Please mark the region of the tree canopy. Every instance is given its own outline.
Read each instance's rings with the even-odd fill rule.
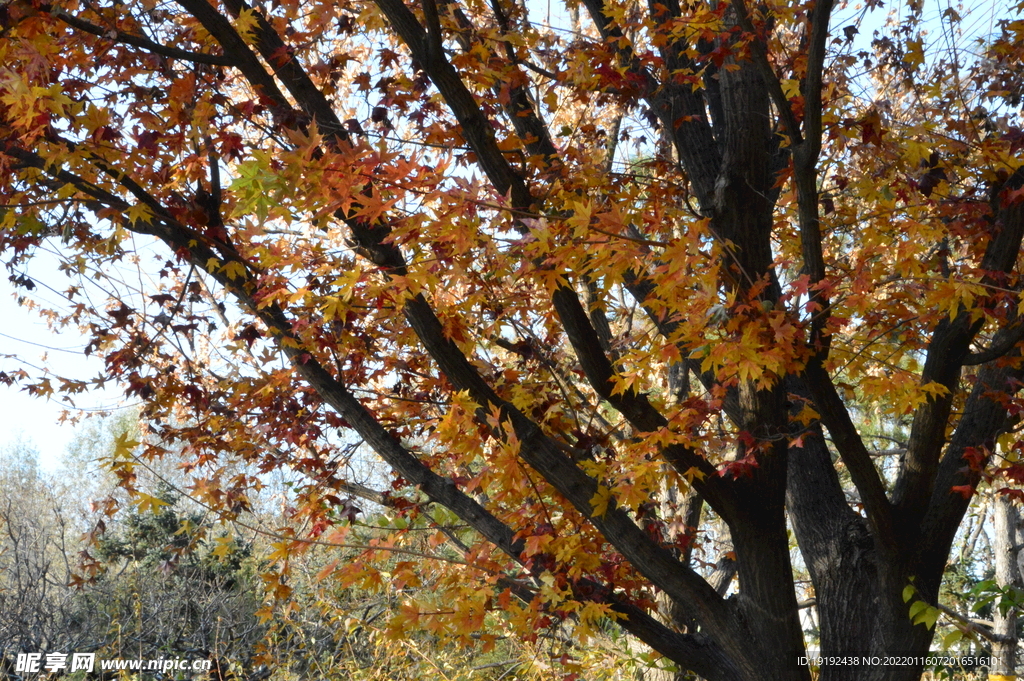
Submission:
[[[922,655],[930,648],[938,589],[957,528],[980,482],[1020,479],[1021,281],[1024,22],[1008,15],[975,44],[961,39],[962,15],[914,1],[865,48],[856,34],[870,8],[837,16],[833,0],[744,2],[592,0],[546,9],[528,3],[426,0],[97,2],[17,0],[0,8],[0,244],[11,279],[28,296],[44,282],[63,302],[44,311],[55,328],[80,327],[106,368],[96,380],[11,371],[0,378],[41,396],[70,396],[114,380],[141,406],[148,429],[144,457],[184,445],[197,499],[229,516],[243,512],[262,474],[284,469],[305,475],[292,513],[307,524],[276,546],[282,594],[289,556],[321,537],[343,543],[360,495],[409,517],[429,515],[435,553],[404,547],[402,532],[321,573],[348,583],[409,583],[428,564],[449,608],[409,601],[395,622],[469,641],[494,613],[527,638],[565,621],[580,642],[613,623],[678,665],[710,680],[809,679],[789,531],[813,582],[823,655]],[[901,666],[822,667],[819,679],[916,679],[924,662]],[[353,484],[353,455],[368,446],[394,474]],[[131,490],[138,442],[120,441],[108,463]],[[714,556],[700,519],[719,517],[729,551]],[[33,261],[44,251],[59,255],[62,285]],[[408,557],[385,576],[372,565],[379,552]]]

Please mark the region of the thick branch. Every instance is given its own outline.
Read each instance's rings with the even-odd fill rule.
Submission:
[[[984,318],[974,319],[973,311],[962,308],[953,320],[943,319],[932,334],[921,378],[921,384],[938,383],[946,389],[946,393],[933,398],[919,408],[914,418],[904,464],[896,483],[893,498],[908,536],[915,536],[932,495],[947,424],[959,383],[962,366],[968,358],[970,344],[983,325]],[[985,274],[980,282],[984,285],[999,286],[1004,275],[1014,270],[1024,234],[1024,205],[1020,202],[1007,206],[1001,204],[1002,193],[1024,187],[1024,170],[1019,170],[993,192],[992,211],[996,219],[980,268]]]
[[[401,0],[375,0],[378,6],[388,19],[392,26],[409,48],[415,58],[429,75],[462,127],[462,133],[476,154],[478,162],[498,192],[510,195],[515,207],[526,209],[534,203],[525,181],[511,166],[497,145],[492,126],[454,67],[445,58],[443,52],[437,53],[427,48],[428,36],[416,17]]]
[[[764,38],[753,24],[744,0],[730,0],[736,15],[737,24],[750,36],[749,47],[753,61],[768,89],[770,97],[775,105],[791,144],[800,145],[803,141],[798,123],[788,100],[783,91],[781,84],[768,59],[767,47]]]
[[[734,681],[742,677],[740,672],[730,658],[723,652],[721,648],[705,636],[674,632],[637,607],[620,601],[610,601],[613,610],[626,616],[626,620],[617,620],[622,627],[663,655],[691,670],[707,681]]]
[[[804,98],[804,141],[806,148],[804,152],[808,159],[816,160],[820,154],[821,146],[823,106],[822,99],[822,82],[827,43],[829,38],[829,24],[834,4],[834,0],[818,0],[811,11],[811,26],[808,44],[806,72],[802,90]]]
[[[607,400],[641,431],[650,432],[666,427],[669,423],[648,401],[644,395],[631,391],[615,394],[614,368],[601,347],[600,339],[578,297],[570,287],[563,285],[554,292],[553,301],[563,326],[590,384],[603,399]],[[459,120],[480,121],[479,125],[488,130],[491,126],[454,68],[444,58],[428,54],[423,46],[427,38],[416,19],[400,0],[378,0],[379,5],[392,22],[414,55],[422,64]],[[495,160],[490,165],[482,164],[493,186],[502,194],[511,191],[514,207],[526,209],[531,204],[518,201],[530,201],[525,182],[511,170],[492,135],[477,135],[468,139],[478,158]],[[695,467],[707,476],[706,481],[697,483],[700,491],[716,511],[730,518],[732,511],[725,490],[726,481],[715,474],[716,470],[704,457],[684,447],[672,446],[666,452],[666,458],[683,473]],[[480,385],[474,398],[483,405],[494,399]]]
[[[403,477],[419,487],[433,500],[449,508],[486,538],[514,558],[518,559],[524,542],[514,540],[512,531],[469,496],[458,490],[453,481],[436,474],[412,454],[370,414],[348,389],[332,376],[308,353],[292,344],[279,343],[279,347],[292,359],[295,369],[318,393],[325,401],[337,410],[377,453]],[[148,222],[138,221],[126,226],[132,231],[157,237],[177,253],[188,253],[191,263],[205,271],[235,297],[241,305],[263,321],[275,334],[278,339],[292,338],[290,322],[276,304],[260,307],[252,296],[253,284],[245,276],[230,278],[220,269],[208,268],[211,262],[221,262],[224,254],[215,252],[197,232],[178,222],[166,211],[158,208],[154,219]],[[71,184],[107,206],[125,212],[131,207],[127,201],[68,172],[50,168],[41,156],[0,141],[0,153],[16,158],[29,166],[43,170],[63,182]],[[151,195],[145,203],[151,207],[156,202]],[[121,174],[122,182],[128,177]]]
[[[502,413],[502,421],[511,424],[520,442],[520,456],[593,523],[603,536],[643,574],[671,597],[692,608],[697,619],[727,649],[737,633],[724,602],[701,577],[677,560],[666,550],[653,541],[621,510],[611,505],[602,516],[595,516],[591,502],[598,489],[598,483],[582,472],[566,455],[560,446],[541,432],[538,426],[510,404],[499,398],[453,342],[445,337],[440,322],[421,296],[407,302],[405,315],[422,342],[456,390],[467,390],[487,414],[496,408]]]
[[[414,327],[425,324],[428,328],[416,331],[457,389],[468,389],[484,407],[498,407],[520,437],[522,458],[540,473],[582,513],[590,518],[599,531],[655,585],[693,608],[696,617],[732,656],[741,654],[742,626],[732,615],[732,610],[699,575],[679,563],[667,550],[657,545],[622,511],[611,505],[601,517],[595,517],[590,503],[599,485],[577,468],[556,443],[542,433],[535,424],[509,404],[500,400],[451,341],[445,338],[439,322],[421,297],[409,302],[407,315]],[[221,268],[208,269],[210,262],[218,262],[221,258],[191,229],[177,222],[162,209],[154,220],[127,225],[133,231],[157,237],[177,253],[187,253],[190,261],[220,283],[244,308],[262,320],[279,340],[289,339],[294,342],[277,344],[292,361],[293,368],[395,471],[422,490],[432,500],[445,506],[512,558],[519,560],[524,542],[515,539],[512,530],[456,486],[452,480],[436,474],[409,451],[373,415],[292,336],[290,321],[275,303],[261,308],[252,296],[254,275],[227,276]],[[709,670],[729,660],[716,645],[671,633],[630,605],[608,596],[616,609],[634,619],[623,626],[652,637],[651,645],[684,664]],[[39,156],[3,142],[0,152],[19,159],[26,165],[48,172],[64,183],[70,183],[103,204],[124,211],[130,207],[126,201],[63,170],[54,170]],[[676,651],[669,643],[680,645]]]
[[[528,80],[517,67],[521,65],[556,81],[557,76],[518,57],[515,48],[507,41],[503,41],[506,56],[511,65],[510,77],[494,85],[492,89],[500,102],[503,98],[502,91],[507,87],[508,102],[503,105],[506,115],[530,154],[540,156],[549,165],[557,159],[558,153],[547,125],[540,115],[527,87]],[[486,42],[479,39],[479,32],[463,11],[452,2],[448,7],[455,18],[459,29],[455,36],[465,53],[471,52],[475,44],[487,48]],[[491,6],[502,32],[507,34],[509,30],[508,20],[496,0],[492,0]]]
[[[1024,367],[997,366],[993,363],[983,366],[977,376],[974,387],[964,405],[964,414],[954,432],[939,464],[934,490],[923,522],[919,541],[922,562],[926,569],[941,574],[961,519],[968,507],[985,468],[988,464],[988,459],[968,461],[963,458],[969,447],[979,452],[1012,425],[1000,396],[1016,393],[1024,376]]]
[[[815,406],[829,432],[842,459],[850,473],[852,479],[860,494],[876,540],[879,544],[890,552],[896,551],[897,547],[893,529],[892,507],[888,499],[881,479],[871,460],[870,453],[864,444],[829,376],[819,362],[812,360],[805,369],[804,377],[814,397]]]
[[[936,604],[936,608],[956,622],[958,626],[971,632],[979,635],[987,640],[992,642],[1003,643],[1015,642],[1014,638],[1000,635],[995,633],[990,627],[994,626],[992,622],[971,619],[959,614],[954,610],[940,603]]]
[[[588,381],[601,398],[607,401],[626,418],[634,427],[643,432],[654,432],[668,426],[668,421],[648,400],[646,396],[631,389],[615,393],[615,370],[601,346],[599,337],[574,291],[564,286],[555,291],[554,303],[564,330],[571,342]],[[695,480],[694,485],[715,511],[728,520],[735,520],[735,510],[726,480],[718,475],[715,467],[702,456],[681,445],[670,445],[664,449],[664,457],[683,474],[693,466],[707,476],[704,481]]]
[[[266,72],[261,62],[235,30],[229,21],[205,0],[179,0],[179,4],[202,24],[203,26],[220,44],[225,53],[233,59],[233,65],[238,68],[253,87],[275,103],[281,110],[290,110],[291,106],[287,99],[278,87],[272,76]]]
[[[988,363],[1006,355],[1024,338],[1024,321],[1019,321],[997,331],[990,345],[982,351],[969,354],[964,362],[964,366],[974,366]]]
[[[601,517],[594,516],[591,501],[599,489],[598,483],[582,472],[565,454],[561,447],[541,432],[538,426],[511,405],[500,400],[454,343],[444,335],[443,329],[424,297],[418,296],[405,304],[406,317],[428,351],[456,390],[467,390],[485,414],[498,410],[502,420],[512,426],[521,444],[520,455],[583,514],[638,570],[675,600],[689,604],[700,624],[739,660],[745,659],[746,649],[738,644],[742,627],[719,597],[701,577],[681,564],[637,527],[627,514],[611,505]],[[526,208],[533,203],[526,183],[510,166],[496,143],[489,122],[455,70],[442,54],[429,48],[427,35],[414,16],[399,0],[379,0],[378,4],[440,91],[463,128],[463,133],[475,151],[481,166],[499,192],[509,195],[514,206]],[[355,225],[353,229],[356,240],[366,247],[376,240],[378,246],[388,230],[385,225],[370,227]],[[574,292],[566,302],[583,311]],[[381,253],[388,259],[396,255]]]
[[[215,55],[193,52],[160,44],[146,38],[118,30],[105,28],[70,14],[66,11],[57,9],[52,12],[55,16],[71,26],[87,33],[112,40],[114,42],[135,46],[158,55],[196,63],[226,66],[237,66],[235,59],[224,55]]]
[[[286,45],[261,12],[253,11],[256,22],[256,47],[263,59],[274,69],[274,73],[281,81],[303,111],[315,121],[321,130],[344,139],[346,135],[345,129],[327,99],[311,79],[294,56],[290,47]],[[223,16],[215,12],[220,21],[198,17],[206,28],[224,45],[222,38],[230,41],[234,40],[228,32],[238,36],[234,29]],[[252,10],[244,0],[225,0],[225,7],[237,16],[242,10]],[[179,0],[184,4],[205,3],[205,0]]]
[[[661,84],[639,59],[620,27],[605,14],[604,0],[582,0],[604,40],[614,43],[620,63],[640,86],[640,93],[662,124],[670,131],[680,160],[689,177],[702,210],[709,215],[712,211],[715,185],[721,165],[721,154],[706,116],[704,102],[699,92],[694,92],[691,86],[678,84],[671,79]],[[685,49],[675,49],[667,45],[662,48],[662,55],[669,69],[674,70],[689,68],[695,73],[699,71],[685,55]]]

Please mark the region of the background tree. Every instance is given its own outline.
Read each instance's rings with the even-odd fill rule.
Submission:
[[[591,0],[570,7],[571,33],[545,27],[532,6],[505,2],[311,2],[44,3],[34,0],[4,6],[0,127],[4,251],[14,284],[33,289],[32,256],[42,247],[60,251],[69,285],[48,284],[69,302],[51,321],[85,328],[111,379],[144,404],[149,458],[179,443],[206,477],[192,492],[229,519],[245,512],[261,477],[220,465],[234,457],[264,472],[287,466],[311,478],[294,502],[305,536],[277,543],[269,588],[285,587],[289,557],[343,516],[353,451],[336,432],[353,432],[395,471],[389,500],[413,517],[438,504],[463,525],[458,534],[439,523],[436,541],[457,547],[462,558],[430,569],[451,607],[441,611],[409,599],[394,626],[423,627],[469,642],[497,610],[527,638],[564,625],[584,644],[610,620],[685,669],[711,680],[810,679],[790,557],[787,517],[814,585],[824,655],[922,655],[929,647],[946,557],[977,484],[995,471],[1019,478],[1016,460],[992,461],[997,438],[1015,453],[1021,375],[1018,260],[1024,223],[1024,171],[1020,171],[1021,22],[1004,20],[971,62],[956,45],[960,14],[948,9],[938,20],[950,47],[940,54],[925,38],[919,2],[865,53],[853,52],[854,23],[830,32],[833,2],[638,3]],[[713,571],[690,551],[704,506],[727,526],[739,586],[716,590]],[[901,460],[880,471],[854,417],[863,407],[910,430]],[[401,548],[402,534],[328,573],[348,584],[380,580],[370,562]],[[918,665],[822,668],[820,679],[915,679]],[[90,384],[21,374],[2,376],[39,395],[80,392]],[[632,142],[642,158],[658,138],[662,145],[642,173],[619,172],[618,146]],[[679,610],[669,623],[653,616],[658,593]],[[117,454],[111,466],[130,485],[133,460]]]
[[[83,509],[68,500],[67,488],[39,472],[36,450],[20,437],[0,450],[0,614],[0,652],[34,652],[51,646],[85,642],[89,635],[76,625],[84,610],[67,587],[77,563],[76,553]]]
[[[51,475],[37,471],[32,446],[21,442],[0,454],[3,472],[0,551],[0,678],[21,678],[14,671],[15,656],[22,652],[95,652],[100,660],[178,658],[211,660],[211,678],[264,679],[322,678],[327,679],[420,679],[430,675],[451,680],[550,678],[552,663],[573,647],[563,634],[533,646],[522,646],[514,636],[484,637],[485,645],[467,650],[440,645],[440,637],[427,631],[399,637],[390,628],[404,601],[414,594],[443,608],[428,582],[407,584],[397,591],[382,579],[369,589],[342,586],[316,576],[326,566],[357,558],[368,546],[385,542],[400,527],[419,533],[418,549],[429,550],[429,525],[422,519],[414,526],[383,511],[370,512],[352,528],[347,545],[339,546],[320,540],[291,555],[287,586],[271,580],[275,590],[264,589],[259,574],[272,574],[267,558],[283,536],[303,530],[283,515],[261,507],[229,524],[215,523],[215,516],[190,500],[146,462],[140,461],[134,501],[97,473],[93,494],[112,493],[114,498],[98,504],[111,510],[98,527],[90,527],[96,519],[83,513],[89,500],[71,492],[60,480],[83,480],[82,467],[96,467],[94,456],[108,453],[132,422],[123,414],[92,422],[74,439],[65,468]],[[628,646],[606,637],[597,650],[585,653],[579,663],[594,666],[590,679],[632,679],[639,660],[630,663]],[[408,563],[401,554],[375,564],[380,570],[404,572]],[[170,452],[160,464],[174,472]],[[160,673],[146,673],[143,678],[164,678]],[[79,537],[87,528],[92,530],[85,542]]]
[[[262,595],[252,582],[254,565],[244,563],[249,551],[242,545],[228,555],[221,545],[235,546],[216,539],[209,516],[175,510],[176,496],[155,484],[140,484],[138,501],[96,523],[89,509],[92,501],[85,489],[100,495],[115,492],[113,480],[90,485],[83,470],[70,467],[51,474],[38,471],[33,448],[23,444],[0,454],[0,528],[0,651],[9,662],[18,653],[96,652],[101,657],[157,658],[175,656],[199,659],[222,657],[243,666],[250,661],[264,630],[255,614]],[[97,446],[92,431],[76,442],[79,453]],[[96,499],[100,506],[115,509],[116,501]]]

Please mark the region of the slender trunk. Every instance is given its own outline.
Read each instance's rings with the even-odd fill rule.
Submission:
[[[1003,495],[997,495],[994,504],[994,543],[996,582],[1000,588],[1021,586],[1021,579],[1016,560],[1019,517],[1018,511],[1011,498]],[[1004,610],[997,605],[993,613],[994,628],[993,633],[1000,639],[992,644],[992,664],[990,670],[991,676],[1000,677],[1000,681],[1016,678],[1016,657],[1017,639],[1016,630],[1017,608],[1011,607]]]

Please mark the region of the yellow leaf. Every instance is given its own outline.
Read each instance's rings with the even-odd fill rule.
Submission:
[[[216,540],[216,547],[210,552],[215,556],[219,558],[225,558],[234,552],[235,547],[233,539],[229,534],[228,536],[218,537]]]
[[[291,550],[290,542],[285,541],[281,541],[272,544],[273,551],[267,556],[268,560],[272,562],[277,561],[287,561],[290,556]]]
[[[246,271],[245,267],[241,262],[233,260],[225,264],[220,270],[231,280],[244,277]]]
[[[906,43],[905,60],[911,68],[921,65],[924,60],[923,44],[921,40],[908,40]]]
[[[799,413],[794,416],[793,420],[805,426],[820,418],[820,416],[808,403],[804,403]]]
[[[945,386],[939,383],[933,381],[921,386],[921,390],[930,396],[935,398],[944,396],[949,394],[949,389]]]
[[[136,203],[129,207],[127,211],[127,217],[130,223],[133,225],[140,222],[149,222],[153,215],[149,207],[141,203]]]
[[[233,23],[236,30],[244,41],[251,44],[255,42],[255,30],[257,23],[255,12],[252,8],[241,9]]]
[[[593,515],[596,517],[603,517],[607,511],[611,496],[611,489],[603,485],[599,485],[597,491],[591,499],[590,503],[593,509]]]
[[[694,478],[702,481],[706,478],[706,474],[702,471],[695,467],[691,467],[683,474],[688,482],[692,482]]]
[[[800,95],[800,81],[797,79],[781,79],[780,82],[784,93],[787,99],[793,99]]]
[[[342,297],[338,296],[328,296],[324,304],[319,307],[326,321],[331,321],[331,320],[343,317],[348,307]]]
[[[132,458],[134,448],[138,446],[140,442],[134,440],[130,440],[127,432],[125,432],[115,438],[113,443],[114,447],[113,458]]]
[[[134,502],[136,505],[140,513],[151,511],[158,511],[161,507],[170,505],[168,502],[148,494],[142,493],[138,493]]]

